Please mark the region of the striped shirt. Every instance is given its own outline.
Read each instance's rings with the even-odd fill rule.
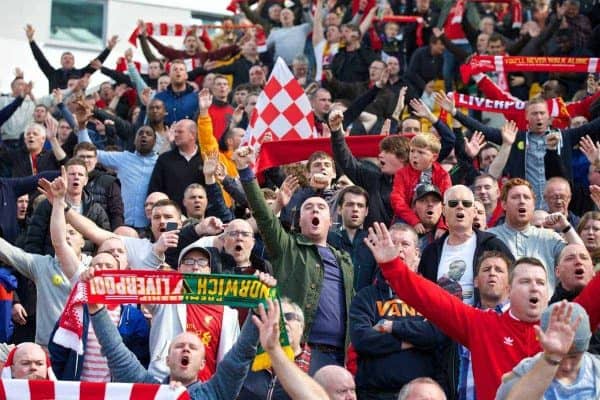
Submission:
[[[87,343],[85,348],[83,365],[80,380],[82,381],[95,382],[110,382],[111,380],[110,370],[108,366],[107,360],[101,353],[101,348],[92,325],[90,322],[88,329]],[[112,310],[108,310],[109,315],[115,326],[118,326],[120,318],[121,310],[120,306]]]

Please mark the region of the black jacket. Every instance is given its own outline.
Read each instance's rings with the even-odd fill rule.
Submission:
[[[102,206],[106,212],[109,218],[111,231],[124,224],[124,207],[121,192],[121,188],[119,180],[114,176],[107,173],[96,168],[88,174],[88,182],[85,188],[91,196],[92,200]]]
[[[336,79],[345,82],[358,82],[367,80],[369,76],[368,70],[371,63],[372,62],[377,59],[377,56],[373,51],[366,47],[360,47],[359,49],[349,52],[345,50],[345,48],[339,50],[337,54],[334,57],[331,64],[331,70]]]
[[[409,305],[400,300],[379,273],[376,283],[360,290],[354,298],[350,307],[350,333],[351,341],[358,355],[358,367],[355,379],[357,388],[369,390],[396,391],[414,378],[426,376],[434,377],[436,366],[436,349],[448,340],[442,333]],[[394,321],[391,334],[377,332],[373,327],[381,319]],[[409,349],[402,349],[403,341],[415,346]]]
[[[67,87],[68,80],[72,78],[80,78],[87,74],[92,74],[96,71],[88,64],[86,67],[79,69],[74,68],[69,70],[65,70],[62,68],[56,69],[50,64],[41,50],[35,41],[30,41],[30,47],[38,65],[48,80],[49,84],[49,93],[52,93],[53,89],[59,88],[62,89],[66,89]],[[110,49],[105,48],[96,58],[102,62],[104,62],[110,53]]]
[[[330,230],[328,234],[327,242],[333,247],[341,251],[345,251],[351,255],[352,261],[354,268],[354,289],[357,292],[363,288],[371,285],[374,281],[377,269],[377,264],[371,252],[363,241],[369,233],[364,229],[359,229],[356,233],[353,240],[351,242],[346,229],[339,228]]]
[[[28,228],[24,248],[25,252],[47,255],[54,255],[54,249],[52,245],[50,234],[50,219],[52,211],[52,206],[47,200],[43,200],[34,211]],[[93,221],[96,225],[105,230],[110,230],[110,225],[108,217],[106,213],[100,204],[93,201],[88,193],[84,190],[82,197],[82,215]],[[86,239],[83,252],[90,253],[94,251],[94,244],[90,241]]]
[[[180,154],[179,149],[175,148],[160,155],[157,160],[149,182],[148,194],[158,191],[167,194],[171,200],[176,201],[183,209],[183,195],[186,188],[193,183],[198,183],[204,185],[204,176],[202,172],[202,160],[200,156],[200,148],[189,162]]]
[[[25,177],[33,175],[30,153],[24,148],[21,148],[15,151],[8,151],[4,150],[0,152],[0,162],[6,165],[11,171],[11,177]],[[37,173],[45,171],[55,171],[60,170],[60,166],[66,162],[66,158],[58,162],[51,151],[44,150],[37,156]]]

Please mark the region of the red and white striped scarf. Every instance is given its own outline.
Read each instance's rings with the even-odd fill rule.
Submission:
[[[0,399],[9,400],[124,400],[190,400],[189,395],[184,386],[172,389],[167,385],[132,383],[100,383],[69,381],[29,380],[9,380],[1,379],[0,384]]]

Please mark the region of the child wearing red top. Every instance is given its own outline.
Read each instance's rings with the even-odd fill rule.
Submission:
[[[422,234],[427,231],[412,208],[412,202],[416,188],[421,184],[433,184],[438,188],[442,196],[446,190],[452,186],[451,180],[449,175],[441,166],[437,161],[441,146],[440,140],[432,134],[428,133],[422,133],[413,137],[410,143],[409,164],[397,171],[395,175],[392,191],[390,195],[390,200],[395,216],[414,227],[418,234]]]

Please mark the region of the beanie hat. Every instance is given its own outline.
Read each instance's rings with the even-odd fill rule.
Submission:
[[[592,334],[590,327],[589,316],[583,307],[576,303],[569,303],[572,307],[571,323],[581,317],[581,321],[578,326],[575,335],[572,346],[575,352],[579,352],[579,353],[587,351]],[[560,305],[560,303],[554,303],[547,308],[541,315],[540,325],[544,333],[548,328],[551,314],[554,308]]]

